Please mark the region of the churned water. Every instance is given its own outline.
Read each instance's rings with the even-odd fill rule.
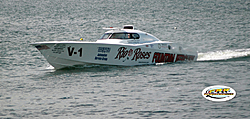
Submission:
[[[0,7],[0,118],[106,118],[220,118],[250,118],[250,4],[250,0],[125,0],[5,0],[0,0]],[[127,24],[131,24],[143,31],[149,32],[162,40],[175,42],[196,48],[199,53],[198,62],[185,62],[156,65],[127,67],[113,66],[97,66],[73,68],[54,70],[36,48],[28,44],[40,41],[68,40],[73,41],[82,38],[86,41],[95,41],[105,32],[102,27],[121,27]],[[214,85],[224,85],[232,87],[238,93],[234,99],[224,102],[212,102],[202,97],[201,93],[204,88]]]

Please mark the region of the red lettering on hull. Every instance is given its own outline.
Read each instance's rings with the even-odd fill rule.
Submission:
[[[157,63],[170,62],[174,62],[174,58],[175,56],[174,54],[164,53],[155,52],[152,59],[152,62]],[[180,61],[190,60],[194,60],[195,56],[187,55],[180,55],[178,54],[176,58],[175,62]]]
[[[174,54],[165,53],[161,53],[155,52],[153,56],[152,62],[158,63],[165,62],[173,62],[174,60]]]
[[[176,58],[176,62],[179,61],[192,60],[194,60],[195,56],[189,55],[182,55],[178,54]]]

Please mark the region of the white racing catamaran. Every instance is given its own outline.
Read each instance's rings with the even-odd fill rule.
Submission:
[[[166,41],[162,41],[150,34],[139,30],[135,30],[132,25],[125,25],[122,29],[114,28],[106,28],[107,32],[106,31],[101,38],[95,42],[73,41],[54,41],[30,43],[37,48],[45,58],[55,69],[59,69],[67,67],[71,67],[77,65],[99,64],[110,65],[132,66],[137,65],[147,65],[151,64],[171,62],[184,61],[196,61],[198,56],[197,51],[193,48],[181,46],[176,43]]]

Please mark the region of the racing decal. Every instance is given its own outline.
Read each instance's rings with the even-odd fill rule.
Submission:
[[[107,57],[107,54],[98,54],[97,56]]]
[[[109,53],[111,49],[112,48],[106,47],[98,47],[98,52],[97,50],[98,53],[96,57],[95,55],[95,60],[100,60],[107,61],[108,60],[107,56],[109,55],[104,53]]]
[[[128,50],[127,49],[126,47],[121,47],[118,49],[118,53],[115,58],[116,60],[118,57],[119,61],[121,58],[125,58],[129,53],[129,57],[133,54],[133,50],[132,49]]]
[[[134,53],[135,53],[132,59],[133,60],[137,61],[137,59],[148,59],[150,56],[151,52],[143,52],[142,53],[141,48],[136,48],[138,49],[135,49]]]
[[[178,54],[176,58],[176,62],[179,61],[192,60],[194,60],[195,56],[189,55],[184,55],[180,54],[182,55]]]
[[[55,44],[53,47],[52,52],[58,54],[62,54],[60,53],[64,52],[64,48],[67,46],[64,44]]]
[[[108,54],[98,54],[95,58],[95,60],[102,60],[107,61],[108,60],[107,55]]]
[[[152,62],[156,63],[169,62],[173,62],[174,60],[174,54],[164,53],[155,52],[152,59]]]
[[[132,57],[131,61],[132,60],[137,61],[139,59],[149,59],[151,52],[144,52],[140,49],[142,48],[138,48],[134,50],[132,49],[128,49],[125,47],[120,47],[118,50],[118,52],[115,58],[113,59],[118,59],[120,60],[122,58],[126,58],[126,56],[128,60]]]
[[[83,52],[83,48],[76,49],[73,47],[69,46],[68,48],[67,46],[68,55],[71,56],[75,55],[79,55],[79,57],[82,57]]]
[[[98,47],[98,52],[107,53],[109,53],[111,49],[112,48],[106,47]]]

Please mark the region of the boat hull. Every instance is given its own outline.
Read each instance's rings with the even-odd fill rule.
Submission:
[[[183,61],[195,61],[197,58],[197,54],[196,50],[182,47],[177,44],[168,42],[159,42],[139,44],[113,44],[107,43],[85,42],[71,42],[48,42],[32,43],[31,45],[35,46],[52,66],[56,69],[60,69],[62,68],[69,67],[77,65],[96,64],[113,65],[130,66],[139,65],[148,65],[158,63],[172,62]]]

